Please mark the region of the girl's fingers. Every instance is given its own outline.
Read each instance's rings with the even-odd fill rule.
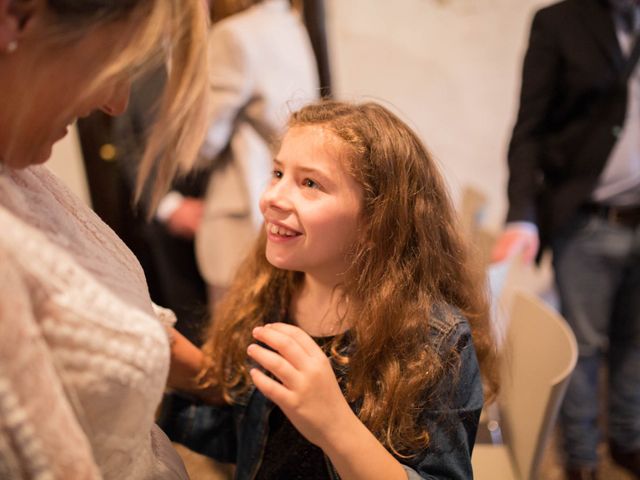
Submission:
[[[253,331],[253,337],[275,350],[298,370],[308,361],[310,354],[289,334],[273,327],[256,327]]]
[[[295,383],[297,372],[293,366],[284,358],[279,354],[256,344],[251,344],[247,349],[247,354],[263,367],[274,375],[283,383],[288,387],[292,387]]]
[[[283,385],[268,376],[259,370],[260,369],[252,368],[249,373],[255,386],[269,399],[279,406],[284,412],[292,402],[291,399],[292,393]]]
[[[310,355],[314,355],[320,353],[324,355],[319,347],[312,337],[299,327],[289,324],[277,322],[279,323],[270,323],[264,326],[269,329],[273,329],[287,335],[292,338]]]

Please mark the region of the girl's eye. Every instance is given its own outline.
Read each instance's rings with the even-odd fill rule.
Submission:
[[[312,179],[306,178],[302,182],[305,187],[312,188],[316,189],[319,188],[319,184],[318,184],[314,181]]]
[[[282,178],[283,174],[281,170],[275,169],[272,172],[272,176],[275,178]]]

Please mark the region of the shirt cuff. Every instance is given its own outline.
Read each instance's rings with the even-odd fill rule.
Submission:
[[[166,223],[174,212],[175,212],[182,202],[184,198],[183,195],[176,191],[171,191],[165,195],[159,203],[158,207],[156,211],[155,218],[162,223]]]
[[[539,233],[537,225],[535,223],[526,221],[517,221],[515,222],[510,222],[506,223],[505,228],[505,232],[516,231],[537,235]]]
[[[162,307],[152,303],[153,310],[157,318],[160,322],[165,328],[170,328],[174,326],[177,320],[177,319],[173,311],[167,308]]]

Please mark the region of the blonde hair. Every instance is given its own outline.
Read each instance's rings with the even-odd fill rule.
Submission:
[[[386,109],[374,103],[355,105],[332,101],[326,101],[303,108],[291,116],[290,127],[313,125],[326,129],[338,138],[348,155],[348,169],[364,191],[359,235],[342,288],[350,306],[347,312],[348,337],[338,335],[328,348],[331,358],[338,364],[349,364],[344,386],[347,400],[360,405],[359,418],[382,443],[399,455],[426,447],[430,441],[428,428],[415,422],[415,413],[435,399],[423,397],[443,382],[453,387],[461,361],[454,345],[449,352],[440,352],[432,337],[431,318],[436,315],[455,315],[449,306],[460,312],[469,322],[487,397],[491,398],[498,389],[496,348],[489,322],[488,308],[482,277],[471,265],[467,250],[458,232],[454,213],[442,179],[433,160],[417,136],[407,125]],[[251,329],[266,322],[285,321],[292,296],[301,284],[302,273],[276,269],[265,258],[266,235],[263,230],[255,247],[240,269],[225,299],[220,303],[203,349],[210,362],[203,372],[204,384],[219,386],[226,400],[232,402],[238,393],[246,392],[251,384],[245,349],[252,341]],[[345,340],[354,346],[344,356],[340,347]]]
[[[110,47],[107,62],[86,90],[77,95],[89,95],[109,82],[125,77],[135,79],[150,70],[164,64],[167,69],[167,83],[159,99],[155,123],[148,136],[146,149],[140,164],[135,198],[139,198],[148,179],[153,178],[150,201],[152,211],[168,188],[176,173],[189,170],[196,158],[207,127],[207,97],[208,93],[206,40],[208,20],[202,0],[70,0],[46,0],[51,14],[51,40],[60,42],[76,41],[93,29],[121,22],[126,33]]]
[[[225,18],[245,10],[263,1],[264,0],[211,0],[210,7],[211,23],[215,23]]]

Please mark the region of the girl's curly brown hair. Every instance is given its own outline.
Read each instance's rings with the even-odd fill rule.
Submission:
[[[431,156],[413,131],[391,112],[374,102],[355,105],[333,101],[324,101],[306,107],[292,115],[288,127],[317,126],[333,133],[347,153],[348,170],[362,187],[363,199],[359,235],[341,290],[349,305],[346,316],[352,348],[346,357],[340,353],[341,334],[334,339],[329,354],[337,364],[348,364],[348,373],[343,384],[347,400],[360,405],[358,417],[384,445],[398,455],[423,448],[429,443],[429,433],[415,421],[415,412],[424,405],[425,392],[452,374],[452,357],[455,369],[456,352],[448,352],[445,359],[430,339],[430,316],[435,306],[446,304],[457,308],[468,320],[483,377],[486,397],[491,399],[498,389],[495,343],[491,333],[483,279],[470,265],[467,250],[457,231],[453,210],[442,179]],[[207,385],[218,385],[227,401],[250,387],[246,348],[253,341],[251,331],[257,325],[275,321],[285,321],[290,302],[303,277],[301,273],[280,270],[269,264],[265,257],[266,238],[263,231],[250,255],[242,265],[232,286],[217,310],[204,350],[211,362],[202,375]]]

